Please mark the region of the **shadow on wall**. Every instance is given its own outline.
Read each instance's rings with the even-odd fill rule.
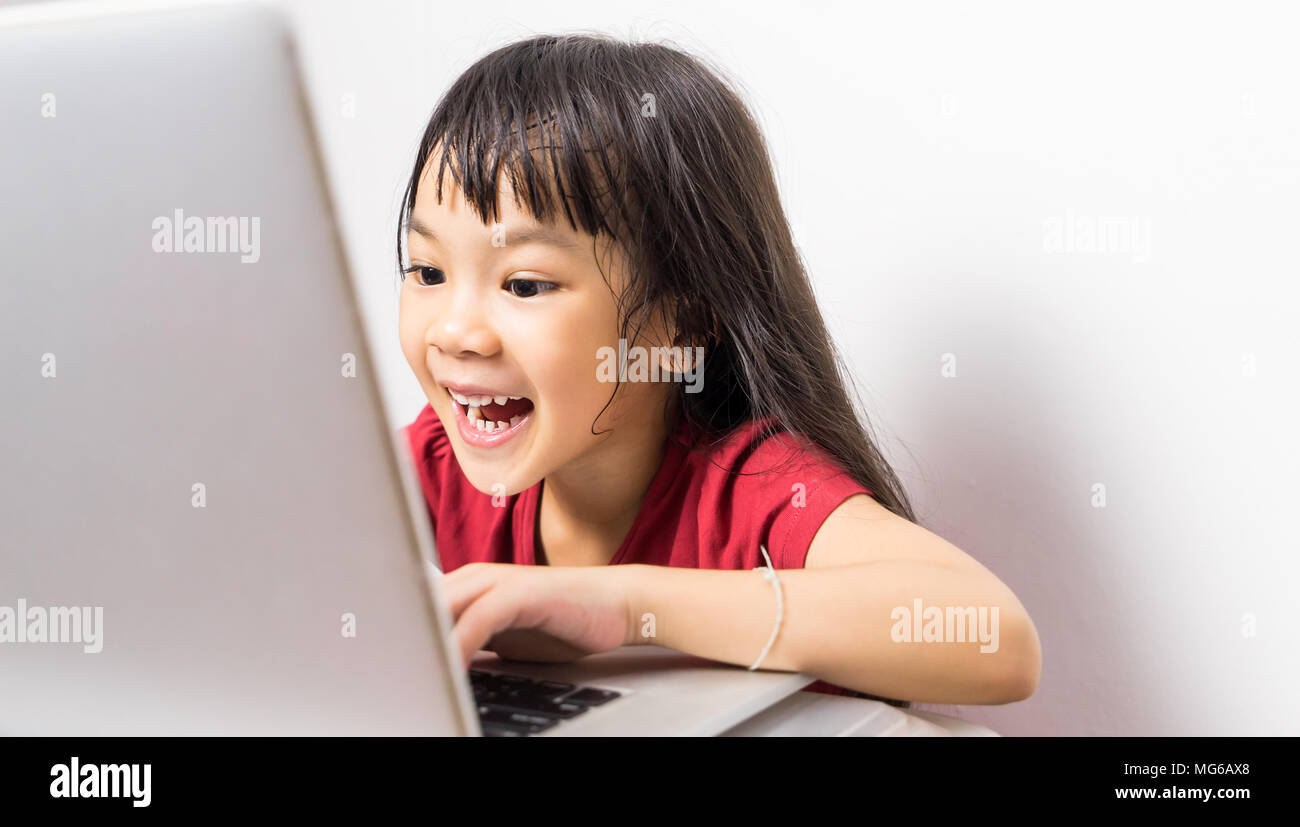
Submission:
[[[1123,547],[1111,525],[1118,516],[1115,503],[1096,507],[1106,480],[1105,430],[1115,425],[1090,419],[1089,405],[1117,409],[1125,403],[1107,358],[1088,355],[1097,342],[1061,298],[1070,295],[1057,284],[1051,298],[1039,287],[1015,285],[1016,279],[981,279],[981,285],[1000,285],[976,294],[968,276],[950,277],[954,289],[939,292],[962,300],[937,312],[932,293],[920,298],[914,318],[935,318],[930,327],[913,326],[917,339],[898,350],[939,361],[917,368],[934,381],[913,384],[920,394],[908,422],[911,452],[923,457],[919,474],[909,483],[920,522],[977,558],[1015,592],[1035,622],[1043,652],[1041,680],[1030,700],[1003,706],[915,705],[991,727],[1002,735],[1117,735],[1129,733],[1129,721],[1141,721],[1144,733],[1185,731],[1187,722],[1164,717],[1165,699],[1177,689],[1152,653],[1150,636],[1134,632],[1150,625],[1143,596],[1154,585],[1125,578],[1121,557],[1143,549]]]

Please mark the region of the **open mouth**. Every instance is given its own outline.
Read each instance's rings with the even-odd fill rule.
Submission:
[[[533,402],[526,397],[501,395],[495,396],[482,396],[466,395],[447,389],[455,404],[459,405],[466,420],[476,431],[486,434],[491,434],[506,430],[517,425],[533,408]]]

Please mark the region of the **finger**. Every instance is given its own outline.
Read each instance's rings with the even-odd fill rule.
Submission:
[[[442,592],[453,620],[457,620],[467,607],[499,582],[503,573],[498,567],[480,564],[471,564],[460,568],[444,576],[442,583]]]
[[[475,655],[496,633],[512,628],[517,621],[520,599],[518,595],[505,588],[493,588],[469,604],[455,623],[454,635],[461,652],[464,663],[467,669]]]

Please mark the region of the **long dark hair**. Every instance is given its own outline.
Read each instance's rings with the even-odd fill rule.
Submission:
[[[790,433],[805,447],[819,447],[892,512],[916,522],[906,491],[870,436],[867,418],[845,388],[853,383],[827,331],[785,215],[762,133],[738,94],[700,59],[663,44],[625,42],[599,34],[540,35],[494,50],[464,71],[438,103],[425,131],[403,199],[397,240],[398,268],[404,267],[404,238],[423,170],[435,148],[441,149],[435,184],[440,201],[446,170],[484,223],[497,221],[499,176],[505,173],[521,207],[543,223],[562,213],[570,225],[594,236],[604,233],[621,244],[630,264],[627,287],[617,299],[624,338],[632,343],[650,313],[657,311],[680,345],[707,345],[701,392],[687,393],[681,384],[670,402],[701,439],[719,439],[750,419]]]

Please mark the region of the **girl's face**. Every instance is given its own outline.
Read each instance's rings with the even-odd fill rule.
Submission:
[[[566,220],[543,225],[515,205],[507,182],[501,186],[499,225],[484,225],[446,174],[441,205],[435,197],[436,154],[425,169],[413,208],[407,239],[409,261],[400,299],[400,337],[404,355],[445,428],[460,466],[473,487],[492,496],[518,493],[573,462],[591,459],[630,440],[653,438],[661,429],[662,406],[670,387],[664,383],[622,383],[612,401],[615,385],[598,377],[597,365],[605,347],[619,353],[615,292],[623,288],[625,258],[616,246],[570,227]]]

